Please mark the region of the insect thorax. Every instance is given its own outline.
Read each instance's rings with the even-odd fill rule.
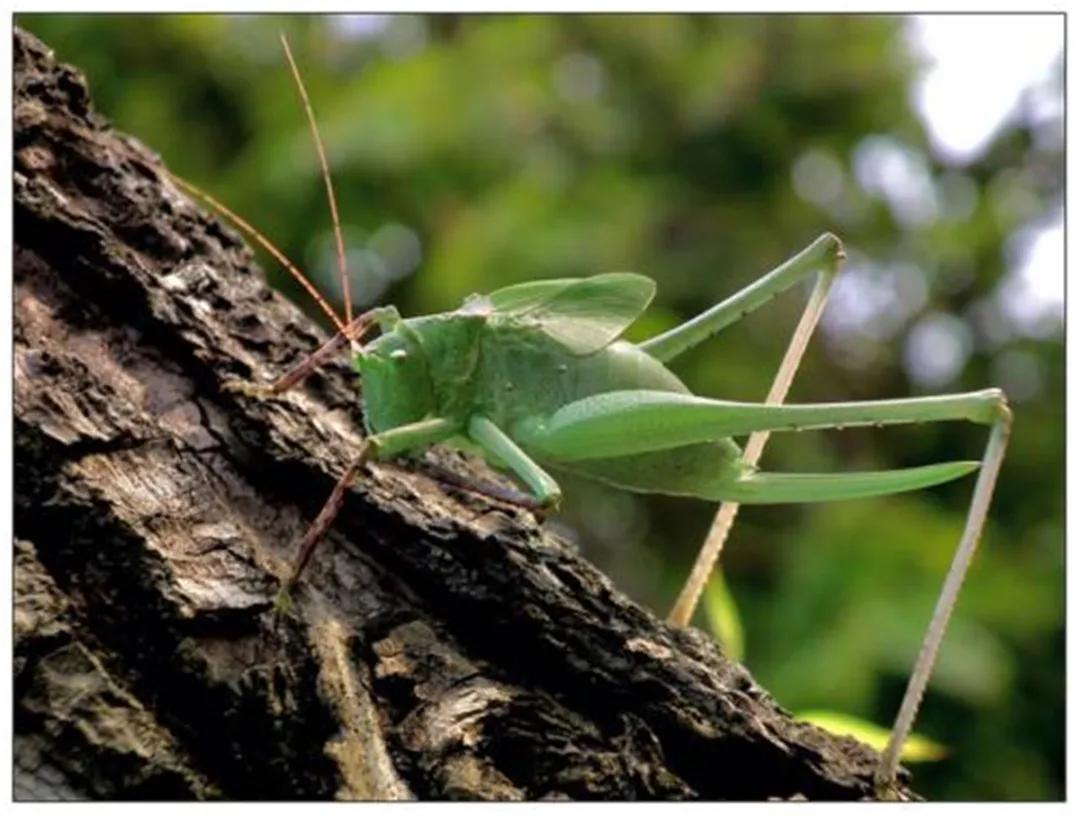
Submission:
[[[369,345],[358,366],[362,379],[367,421],[371,431],[378,432],[434,416],[465,422],[474,407],[473,379],[479,350],[479,336],[484,317],[449,313],[407,319]]]
[[[459,311],[404,320],[368,346],[366,355],[359,361],[369,430],[377,432],[434,416],[466,422],[472,414],[482,413],[513,436],[514,424],[529,416],[548,415],[569,402],[606,391],[644,389],[686,392],[685,386],[665,366],[632,344],[618,340],[588,355],[576,354],[544,334],[524,328],[501,326],[487,319],[487,315]]]
[[[548,337],[522,329],[490,327],[482,335],[475,385],[476,397],[485,414],[512,435],[518,422],[530,417],[547,416],[568,403],[599,393],[618,390],[646,389],[682,392],[686,390],[680,380],[660,363],[632,344],[616,341],[590,354],[584,355],[575,354]]]

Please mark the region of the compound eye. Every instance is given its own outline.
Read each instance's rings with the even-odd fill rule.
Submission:
[[[389,355],[391,359],[395,361],[399,361],[403,360],[407,358],[407,351],[403,349],[398,349],[393,351]]]

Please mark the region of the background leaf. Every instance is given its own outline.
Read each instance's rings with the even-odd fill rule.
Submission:
[[[745,653],[745,636],[737,605],[724,578],[722,569],[718,565],[703,594],[702,605],[710,630],[722,646],[726,655],[733,660],[742,661]]]
[[[854,716],[827,710],[797,712],[794,716],[798,719],[814,724],[834,734],[850,736],[869,745],[879,752],[885,750],[890,734],[890,730]],[[912,763],[937,761],[943,759],[949,751],[942,745],[920,735],[912,733],[905,742],[900,756],[903,761]]]

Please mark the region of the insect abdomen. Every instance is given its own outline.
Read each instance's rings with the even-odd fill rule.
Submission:
[[[486,333],[481,345],[480,363],[477,368],[476,392],[487,416],[511,433],[514,424],[527,417],[549,415],[564,405],[595,394],[621,390],[646,389],[689,393],[682,382],[662,364],[630,343],[617,341],[591,355],[577,356],[567,351],[557,343],[530,333],[504,329],[493,329]]]
[[[551,462],[547,464],[631,491],[722,500],[726,498],[731,485],[742,475],[741,450],[731,439],[714,441],[671,449],[605,459],[576,461],[566,464]]]

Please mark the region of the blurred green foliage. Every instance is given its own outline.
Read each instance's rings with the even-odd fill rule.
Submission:
[[[812,723],[834,734],[851,736],[869,745],[879,751],[886,749],[890,735],[890,729],[871,724],[861,719],[824,710],[798,712],[794,715],[797,719]],[[906,740],[900,757],[907,763],[940,761],[948,753],[944,746],[913,733]]]
[[[465,295],[522,280],[626,269],[649,274],[660,284],[656,303],[631,336],[654,334],[720,300],[831,228],[848,243],[850,265],[791,394],[794,401],[864,399],[1001,385],[1012,395],[1017,421],[987,534],[959,606],[917,729],[950,749],[947,760],[917,767],[916,788],[933,799],[1054,799],[1064,793],[1064,353],[1060,321],[1025,322],[1011,315],[1024,290],[1010,287],[1016,235],[1055,216],[1063,202],[1061,123],[1014,117],[973,164],[946,167],[935,155],[909,95],[918,70],[901,18],[820,16],[613,16],[327,17],[22,15],[18,20],[87,74],[98,109],[162,155],[173,171],[214,193],[263,229],[331,294],[336,288],[329,220],[312,145],[276,35],[288,32],[327,142],[360,303],[395,302],[407,315],[454,308]],[[747,665],[786,707],[843,712],[889,726],[961,526],[972,483],[966,480],[918,494],[821,506],[744,508],[724,556],[727,581],[745,626]],[[715,509],[705,503],[625,494],[582,481],[566,479],[567,507],[555,524],[630,594],[661,615],[671,604]],[[846,470],[979,457],[986,430],[952,424],[774,437],[763,463],[773,470]],[[676,370],[697,393],[749,400],[763,397],[806,294],[783,297],[677,362]],[[929,387],[918,369],[959,349],[956,368]],[[309,308],[297,288],[267,261],[273,281]],[[900,161],[901,177],[877,172]]]

